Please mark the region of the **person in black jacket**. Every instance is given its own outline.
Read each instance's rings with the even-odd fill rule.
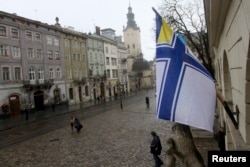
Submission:
[[[82,127],[82,125],[79,121],[78,118],[75,117],[74,122],[74,126],[77,130],[78,134],[79,133]]]
[[[151,134],[153,138],[151,142],[150,149],[150,151],[153,155],[153,159],[154,157],[156,167],[160,167],[163,163],[163,162],[158,155],[162,154],[161,153],[162,147],[161,142],[159,136],[155,133],[157,132],[152,131]]]
[[[26,108],[24,111],[26,118],[27,122],[29,119],[29,112]]]
[[[145,99],[146,101],[146,105],[148,109],[149,107],[149,97],[147,95]]]
[[[220,151],[226,151],[225,144],[225,128],[224,127],[220,127],[219,131],[217,131],[219,132],[215,134],[215,139],[216,139],[218,143],[218,147],[220,148]]]

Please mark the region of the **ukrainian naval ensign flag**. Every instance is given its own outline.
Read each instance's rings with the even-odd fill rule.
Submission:
[[[156,75],[157,97],[156,101],[157,113],[157,117],[160,119],[168,120],[210,131],[213,131],[213,125],[215,109],[216,95],[215,83],[210,73],[189,50],[185,41],[180,34],[175,33],[159,14],[153,9],[156,14]]]

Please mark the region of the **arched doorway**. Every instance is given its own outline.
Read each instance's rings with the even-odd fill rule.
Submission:
[[[35,93],[34,91],[34,96],[35,110],[37,111],[44,110],[44,92],[42,91],[36,91]]]
[[[9,97],[9,108],[11,115],[12,116],[16,116],[20,115],[21,111],[20,106],[20,102],[19,95],[15,94],[11,95]]]

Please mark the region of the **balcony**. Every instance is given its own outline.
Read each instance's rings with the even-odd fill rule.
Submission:
[[[126,74],[127,73],[127,69],[125,69],[121,71],[123,72],[121,73]]]
[[[126,63],[127,61],[126,57],[125,59],[124,57],[122,60],[121,58],[121,63]]]
[[[45,80],[40,79],[38,80],[27,80],[23,81],[23,87],[26,88],[30,88],[28,89],[33,88],[37,89],[40,88],[49,88],[54,84],[54,80],[53,79]]]
[[[75,84],[82,85],[84,85],[86,82],[86,78],[74,78],[73,80]]]
[[[44,84],[44,80],[40,80],[42,79],[38,80],[39,82],[39,84]]]
[[[30,80],[30,85],[36,85],[36,80]]]

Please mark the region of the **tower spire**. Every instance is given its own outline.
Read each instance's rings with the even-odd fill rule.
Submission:
[[[130,2],[129,0],[129,4],[127,16],[127,25],[126,30],[128,28],[132,28],[137,29],[138,28],[136,23],[134,19],[134,15],[132,11],[132,7],[130,6]]]

